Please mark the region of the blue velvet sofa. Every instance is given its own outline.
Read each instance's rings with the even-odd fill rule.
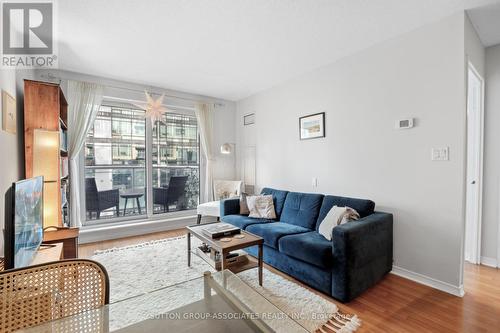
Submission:
[[[272,195],[277,216],[276,220],[258,219],[239,214],[239,199],[229,199],[221,201],[221,220],[264,238],[264,262],[288,274],[314,288],[344,302],[348,302],[376,283],[387,273],[391,271],[393,258],[393,215],[374,211],[374,201],[327,195],[292,192],[268,188],[264,188],[260,194]],[[334,228],[331,242],[317,232],[320,224],[328,212],[334,205],[351,207],[357,210],[361,217],[358,221],[344,224]],[[253,256],[257,256],[257,247],[251,247],[246,250]]]

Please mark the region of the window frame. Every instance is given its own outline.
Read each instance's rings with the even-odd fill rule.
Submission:
[[[87,214],[85,202],[86,198],[85,185],[86,164],[85,161],[86,149],[85,145],[79,154],[79,164],[81,172],[79,172],[78,179],[83,190],[84,195],[80,197],[80,204],[82,208],[80,219],[82,227],[100,226],[105,224],[118,225],[131,222],[138,223],[152,221],[181,218],[191,216],[196,212],[196,208],[182,210],[169,212],[162,212],[154,213],[154,207],[153,200],[146,200],[146,214],[113,217],[87,220]],[[145,118],[145,162],[144,166],[145,176],[145,195],[149,198],[153,198],[153,171],[155,167],[153,165],[153,125],[150,120]],[[201,192],[202,180],[205,176],[202,172],[202,164],[201,143],[198,122],[197,124],[197,163],[188,166],[198,168],[198,202],[200,202],[202,193]],[[131,103],[113,101],[112,99],[106,99],[102,102],[102,106],[133,109],[140,109]],[[189,107],[168,105],[168,110],[177,113],[191,116],[195,116],[195,109]],[[109,165],[109,169],[120,166]],[[160,156],[160,152],[158,152],[158,159]],[[165,133],[167,136],[167,131],[165,128]],[[95,149],[93,153],[95,159]]]

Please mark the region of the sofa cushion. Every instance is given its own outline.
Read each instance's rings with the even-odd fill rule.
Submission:
[[[280,222],[274,222],[270,223],[251,224],[246,227],[246,231],[250,232],[263,238],[265,245],[278,249],[278,242],[281,237],[294,234],[303,233],[311,231],[312,230],[298,226],[286,223]]]
[[[344,197],[337,196],[325,195],[323,200],[317,221],[316,226],[316,230],[318,230],[319,226],[330,210],[334,205],[341,207],[347,206],[352,208],[356,210],[359,214],[361,218],[365,217],[374,213],[375,204],[373,201],[365,199],[360,199]]]
[[[244,230],[250,225],[252,224],[267,223],[274,222],[274,221],[266,219],[256,218],[251,218],[247,216],[241,215],[227,215],[222,218],[223,223],[224,222],[229,223]]]
[[[295,192],[289,192],[285,201],[283,210],[281,214],[280,221],[310,229],[314,229],[316,224],[323,198],[323,194],[311,194]]]
[[[273,197],[273,201],[277,217],[278,221],[279,219],[283,209],[283,207],[288,191],[278,190],[270,188],[263,188],[261,192],[262,195],[272,195]]]
[[[296,259],[324,268],[328,268],[332,267],[333,259],[332,242],[327,240],[321,235],[315,231],[300,234],[284,236],[279,241],[279,251]]]

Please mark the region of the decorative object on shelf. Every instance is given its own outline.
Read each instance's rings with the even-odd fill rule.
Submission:
[[[150,119],[153,126],[156,121],[162,121],[163,115],[165,113],[168,111],[163,105],[164,93],[157,99],[153,99],[151,95],[145,90],[146,100],[145,104],[133,104],[142,109],[145,110],[145,117]]]
[[[299,118],[299,130],[300,140],[312,139],[317,138],[325,137],[325,112],[304,116]]]
[[[222,241],[228,241],[223,238],[229,237],[235,234],[241,234],[241,229],[230,224],[220,222],[222,223],[217,223],[209,224],[205,226],[201,229],[205,236],[207,236],[212,239],[221,238]]]
[[[17,119],[16,108],[16,100],[9,94],[5,91],[2,90],[2,113],[3,117],[2,122],[2,128],[3,130],[12,134],[16,134],[17,130],[17,124],[16,117]]]
[[[244,126],[251,125],[255,123],[255,114],[253,113],[245,115],[244,116],[243,118],[244,122]]]

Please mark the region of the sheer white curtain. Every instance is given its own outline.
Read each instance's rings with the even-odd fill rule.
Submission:
[[[214,106],[213,104],[200,104],[202,103],[196,105],[196,114],[202,146],[206,159],[206,169],[205,180],[204,195],[200,201],[205,202],[212,201],[214,200],[213,189],[213,166],[215,161],[213,151],[213,128]]]
[[[79,160],[80,153],[84,145],[87,133],[91,127],[95,119],[102,101],[103,95],[103,86],[93,83],[73,81],[69,80],[68,85],[68,149],[70,169],[72,180],[70,184],[70,220],[71,226],[78,227],[82,225],[82,216],[84,216],[81,206],[81,196],[84,195],[85,188],[80,180],[83,179],[83,172]]]

